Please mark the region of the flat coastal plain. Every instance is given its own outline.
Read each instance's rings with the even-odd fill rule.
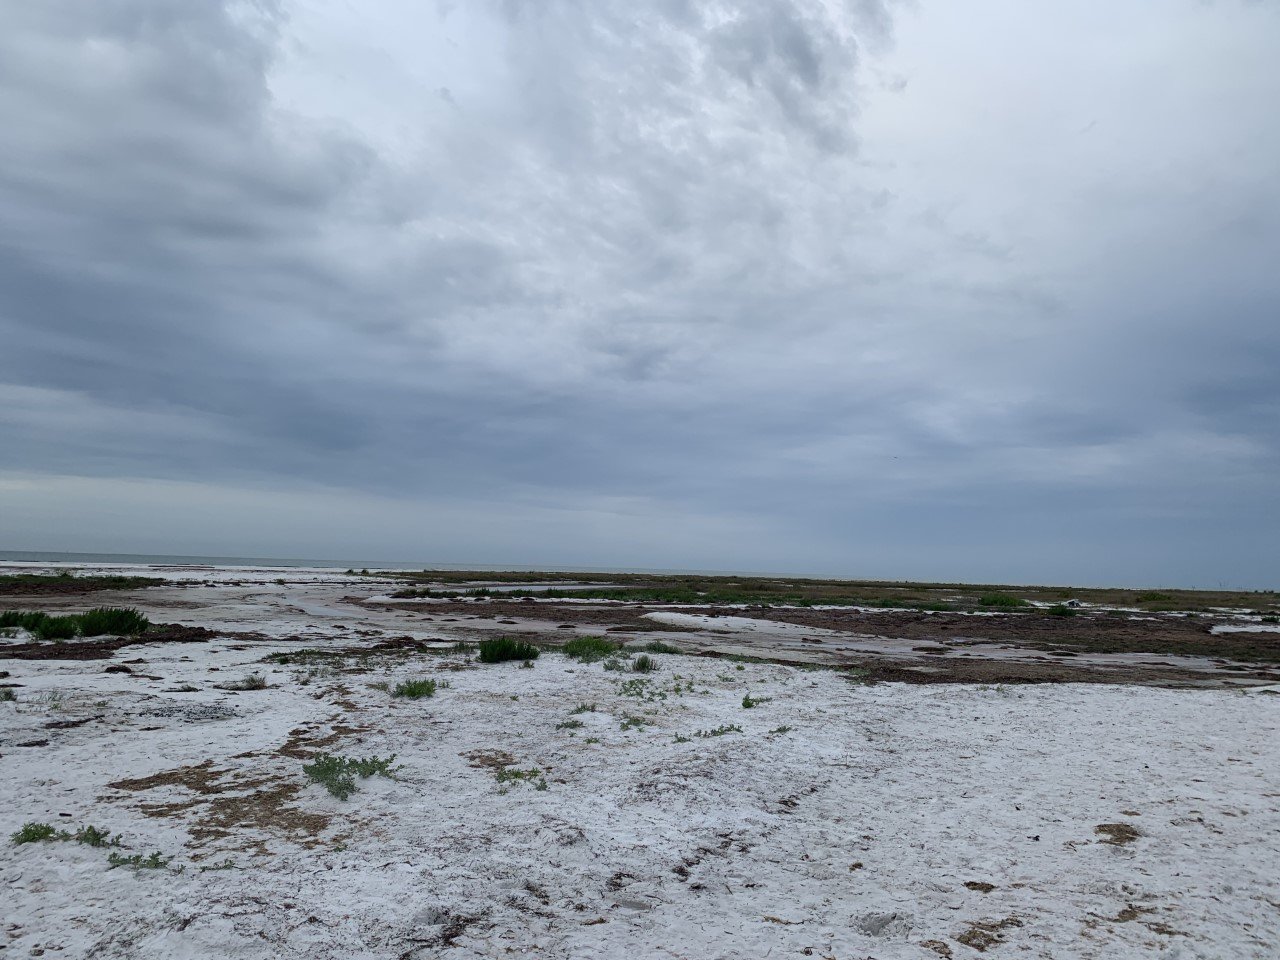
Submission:
[[[98,607],[133,607],[152,624],[141,633],[47,639],[21,626],[0,630],[0,875],[5,889],[0,946],[9,957],[229,958],[760,958],[1273,958],[1280,954],[1280,633],[1275,596],[777,581],[426,572],[377,574],[290,568],[2,566],[0,610],[72,615]],[[497,637],[532,645],[537,655],[484,663],[480,651]]]

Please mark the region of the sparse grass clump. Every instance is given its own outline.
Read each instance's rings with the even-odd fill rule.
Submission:
[[[980,596],[978,602],[981,606],[1003,608],[1013,608],[1027,606],[1026,601],[1016,597],[1006,594],[998,593],[991,593]]]
[[[434,696],[437,688],[437,682],[432,679],[423,678],[414,680],[402,681],[390,692],[393,697],[413,699],[419,699]]]
[[[589,712],[595,712],[598,706],[594,703],[589,704],[585,703],[581,703],[570,712],[571,715],[576,715]]]
[[[540,649],[533,644],[507,637],[500,637],[479,642],[477,658],[480,662],[489,664],[515,660],[523,661],[536,659],[540,654]]]
[[[658,662],[647,654],[641,654],[634,659],[631,664],[631,671],[639,673],[649,673],[658,670]]]
[[[661,641],[652,641],[644,645],[643,649],[650,653],[656,653],[678,655],[683,652],[680,648]]]
[[[0,702],[12,702],[16,701],[16,696],[13,690],[7,687],[0,688]]]
[[[531,783],[536,791],[548,791],[549,786],[542,771],[536,768],[525,770],[512,767],[501,767],[494,772],[498,784],[502,786],[501,793],[506,793],[508,784],[524,782]]]
[[[571,719],[559,723],[556,725],[556,729],[577,729],[584,726],[583,720]]]
[[[260,675],[251,674],[237,681],[217,685],[219,689],[234,691],[250,691],[266,689],[268,685],[266,678]]]
[[[621,649],[619,645],[601,636],[583,636],[574,638],[566,642],[561,651],[566,655],[585,663],[593,662],[607,658],[615,654]]]
[[[709,738],[723,736],[732,733],[742,733],[742,728],[737,725],[724,725],[710,730],[697,731],[694,736],[700,738]]]
[[[357,789],[355,780],[357,776],[363,779],[376,775],[394,779],[394,755],[384,758],[375,757],[363,758],[347,758],[329,754],[321,754],[311,764],[304,764],[303,771],[311,780],[325,787],[331,795],[345,801]]]
[[[1076,610],[1065,605],[1059,604],[1055,604],[1047,609],[1047,614],[1052,616],[1063,617],[1071,617],[1077,614]]]
[[[744,694],[741,704],[744,709],[750,709],[767,702],[772,701],[771,697],[752,698],[749,693]]]

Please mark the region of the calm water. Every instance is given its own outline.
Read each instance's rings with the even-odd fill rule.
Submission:
[[[370,560],[325,560],[286,558],[88,553],[0,550],[0,562],[111,564],[135,566],[168,566],[181,565],[239,567],[300,567],[345,570],[349,569],[440,570],[515,571],[561,571],[602,573],[707,574],[711,571],[667,570],[636,568],[612,568],[585,566],[567,567],[549,565],[533,566],[514,564],[472,564],[374,561]]]

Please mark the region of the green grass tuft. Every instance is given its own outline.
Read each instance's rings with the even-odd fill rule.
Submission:
[[[489,664],[515,660],[535,660],[540,654],[540,649],[532,644],[507,637],[500,637],[480,642],[477,655],[480,662]]]
[[[656,653],[678,655],[684,653],[681,649],[675,646],[661,641],[651,641],[643,646],[644,650],[650,653]]]
[[[1008,594],[996,593],[981,595],[978,601],[980,605],[988,607],[1007,608],[1021,607],[1027,605],[1026,601]]]
[[[268,685],[266,678],[260,675],[251,674],[237,681],[217,685],[219,689],[237,691],[249,691],[266,689]]]
[[[658,662],[647,654],[641,654],[632,661],[630,668],[632,672],[643,673],[649,673],[658,670]]]
[[[394,697],[413,699],[420,699],[434,696],[437,688],[437,681],[424,678],[400,682],[390,693]]]
[[[585,663],[595,662],[617,653],[620,649],[620,645],[600,636],[585,636],[573,638],[564,644],[562,651],[565,655]]]

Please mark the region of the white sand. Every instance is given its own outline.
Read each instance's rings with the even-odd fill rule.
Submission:
[[[1195,691],[1076,685],[1013,687],[856,685],[834,673],[666,655],[647,685],[661,700],[619,692],[626,676],[545,653],[532,671],[513,663],[449,671],[461,656],[370,661],[367,673],[306,677],[307,668],[258,665],[263,654],[290,646],[273,642],[237,650],[224,643],[137,647],[118,652],[114,662],[145,658],[132,675],[102,673],[107,662],[0,661],[20,699],[0,705],[0,808],[6,835],[26,821],[105,827],[123,836],[122,854],[163,852],[169,870],[107,869],[107,851],[65,842],[0,845],[5,955],[120,958],[435,957],[936,958],[942,945],[957,957],[991,956],[1053,958],[1276,958],[1280,949],[1280,697],[1265,691]],[[397,754],[398,780],[370,779],[345,803],[306,783],[301,758],[276,752],[292,738],[328,736],[341,724],[327,750],[350,756]],[[499,785],[494,772],[463,755],[478,749],[501,750],[548,782]],[[396,701],[367,683],[430,675],[452,683],[428,701]],[[107,784],[205,763],[181,784],[122,791]],[[272,689],[231,694],[211,685],[264,669]],[[1140,834],[1130,844],[1108,845],[1096,825],[1130,823]],[[736,724],[743,732],[676,743],[674,737]],[[81,727],[48,729],[46,723],[102,715]],[[744,710],[743,692],[773,700]],[[627,715],[646,722],[644,729],[620,730]],[[966,880],[994,884],[988,894],[965,888]],[[597,703],[597,711],[570,716],[578,703]],[[186,682],[196,693],[164,693]],[[230,860],[235,869],[200,870]]]

